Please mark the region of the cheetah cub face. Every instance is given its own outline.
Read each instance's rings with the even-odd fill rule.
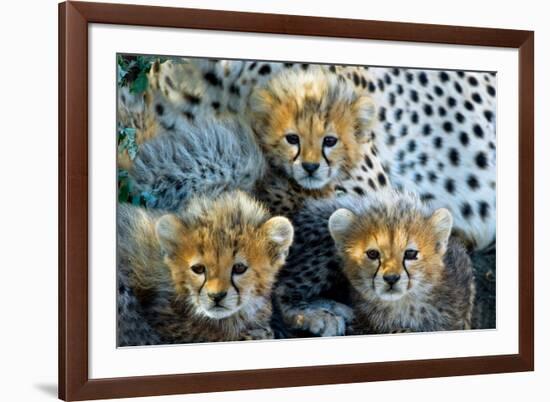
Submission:
[[[356,92],[349,82],[315,65],[306,71],[290,70],[273,77],[266,85],[255,90],[251,97],[250,104],[252,124],[270,164],[283,172],[296,183],[306,189],[322,189],[356,164],[360,157],[360,145],[367,140],[366,132],[373,119],[374,107],[370,97]]]
[[[430,215],[405,201],[398,201],[394,204],[380,204],[367,209],[363,213],[357,214],[347,209],[339,209],[332,214],[329,220],[330,232],[344,261],[344,272],[352,285],[366,301],[398,302],[404,298],[415,298],[426,294],[441,281],[444,268],[443,260],[452,226],[452,216],[446,208],[438,209]]]
[[[258,203],[243,193],[237,192],[225,194],[213,201],[203,198],[194,199],[188,207],[183,217],[170,214],[162,216],[156,226],[157,236],[165,255],[165,262],[170,269],[173,282],[177,293],[185,296],[198,314],[215,319],[222,319],[239,312],[252,316],[260,308],[269,301],[271,289],[277,273],[283,264],[293,238],[293,227],[285,217],[269,217],[265,209]]]

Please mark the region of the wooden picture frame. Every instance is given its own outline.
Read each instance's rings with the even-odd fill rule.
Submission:
[[[112,4],[66,2],[59,5],[59,398],[66,400],[75,400],[128,397],[329,384],[526,371],[534,370],[534,148],[534,33],[530,31],[339,19],[312,17]],[[88,26],[92,23],[198,29],[364,39],[519,48],[519,150],[519,308],[519,353],[510,355],[356,364],[317,366],[206,373],[99,379],[90,379],[88,372],[88,96]]]

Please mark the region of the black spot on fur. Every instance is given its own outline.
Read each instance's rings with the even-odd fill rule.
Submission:
[[[416,142],[414,140],[410,140],[408,144],[408,148],[409,152],[414,152],[416,148]]]
[[[446,109],[440,106],[438,108],[438,112],[439,116],[443,117],[447,115]]]
[[[187,101],[191,104],[193,105],[197,105],[201,103],[201,98],[192,94],[188,93],[184,93],[183,95],[186,100]]]
[[[384,122],[386,119],[386,109],[383,107],[381,107],[379,111],[379,113],[378,117],[379,121]]]
[[[433,194],[429,193],[424,193],[420,195],[420,197],[423,202],[427,202],[432,200],[436,198],[435,197]]]
[[[471,76],[468,79],[469,84],[473,86],[477,86],[478,85],[478,81],[475,77]]]
[[[386,178],[383,173],[379,173],[377,177],[379,183],[382,187],[386,185]]]
[[[455,118],[458,123],[463,123],[465,119],[464,115],[462,113],[458,112],[455,114]]]
[[[485,110],[484,112],[484,116],[488,122],[492,122],[493,120],[494,115],[492,111],[488,110]]]
[[[476,155],[475,160],[476,164],[479,168],[483,169],[487,168],[488,164],[487,157],[485,153],[484,152],[480,152]]]
[[[191,121],[192,121],[196,118],[195,117],[191,112],[187,111],[183,111],[182,114],[184,116],[190,120]]]
[[[422,132],[424,136],[427,136],[431,134],[432,133],[432,129],[430,125],[429,124],[425,124],[423,127]]]
[[[441,96],[443,95],[443,91],[441,87],[437,85],[434,86],[434,91],[437,96]]]
[[[232,84],[229,88],[229,92],[234,95],[239,96],[240,96],[240,88],[234,84]]]
[[[483,220],[486,218],[487,218],[489,211],[489,204],[485,201],[480,201],[478,205],[478,212],[480,216]]]
[[[467,183],[470,188],[470,189],[475,190],[479,188],[479,182],[476,176],[474,175],[469,175],[468,180],[467,178]]]
[[[402,117],[403,111],[402,109],[398,108],[397,110],[396,108],[395,115],[395,119],[396,121],[400,121]]]
[[[456,91],[460,94],[463,92],[462,86],[457,82],[455,82],[454,85]]]
[[[466,202],[462,204],[461,211],[462,216],[466,219],[468,219],[472,216],[473,212],[470,204]]]
[[[453,131],[453,126],[451,122],[449,121],[445,121],[443,124],[443,128],[445,132],[449,133]]]
[[[418,75],[418,81],[420,81],[420,85],[424,86],[428,85],[428,77],[424,71],[423,71],[419,74]]]
[[[417,124],[419,120],[419,117],[417,112],[415,110],[411,115],[411,121],[413,124]]]
[[[494,97],[496,95],[496,91],[494,87],[490,85],[487,85],[487,91],[489,95]]]
[[[430,182],[435,183],[437,180],[437,176],[435,172],[431,171],[429,171],[428,174],[428,178]]]
[[[469,101],[467,99],[464,103],[464,106],[467,110],[472,111],[474,108],[473,104]]]
[[[473,127],[474,134],[479,138],[483,138],[484,134],[484,133],[480,125],[479,124],[475,124]]]
[[[223,87],[223,83],[222,82],[216,75],[213,71],[210,71],[204,74],[204,78],[210,85],[215,86]]]
[[[374,190],[376,190],[377,189],[375,184],[373,180],[370,177],[368,180],[368,185]]]
[[[427,164],[428,158],[427,154],[426,153],[422,153],[420,154],[419,154],[418,158],[421,165],[424,166]]]
[[[431,105],[427,104],[425,104],[423,109],[425,114],[428,116],[432,116],[433,112],[433,109]]]
[[[449,151],[448,155],[450,163],[454,166],[458,166],[460,162],[460,156],[458,151],[454,148],[450,148]]]
[[[480,97],[479,93],[476,92],[472,94],[472,97],[473,101],[479,104],[482,102],[481,95]]]
[[[302,62],[301,67],[305,72],[309,67],[309,64],[305,63],[303,63]]]
[[[266,75],[271,73],[271,69],[270,65],[266,64],[263,64],[258,71],[258,74],[261,75]]]
[[[211,106],[216,110],[218,110],[220,107],[220,103],[216,101],[215,101],[211,103]]]
[[[447,72],[443,71],[441,71],[439,75],[441,81],[443,82],[447,82],[449,80],[449,76]]]
[[[410,99],[414,102],[418,102],[419,99],[417,91],[413,89],[413,90],[410,91]]]
[[[462,131],[459,136],[459,139],[461,143],[463,146],[467,146],[469,143],[469,138],[467,133]]]
[[[453,179],[449,178],[445,180],[445,188],[448,193],[453,194],[454,194],[455,190],[455,184]]]
[[[433,141],[434,147],[438,149],[440,149],[442,146],[442,138],[440,137],[435,137]]]
[[[158,103],[155,106],[156,113],[160,116],[162,116],[164,113],[164,106],[162,104]]]
[[[367,165],[371,170],[373,168],[373,164],[369,156],[367,155],[366,154],[364,158]]]
[[[374,93],[376,91],[376,87],[372,81],[369,81],[368,86],[368,88],[369,92]]]
[[[165,81],[166,83],[171,89],[175,89],[175,86],[173,82],[169,76],[165,76]]]
[[[357,186],[352,189],[359,195],[364,195],[365,193],[363,189]]]
[[[454,107],[456,104],[456,99],[453,97],[448,97],[447,100],[447,105],[450,107]]]

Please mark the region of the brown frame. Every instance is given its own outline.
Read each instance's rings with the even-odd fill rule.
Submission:
[[[372,21],[160,7],[94,3],[66,2],[59,5],[59,398],[66,400],[74,400],[157,395],[328,384],[525,371],[534,371],[534,200],[534,32],[527,31]],[[88,373],[88,71],[88,27],[89,23],[100,23],[316,36],[519,48],[519,262],[519,353],[512,355],[303,367],[189,374],[98,379],[89,380]]]

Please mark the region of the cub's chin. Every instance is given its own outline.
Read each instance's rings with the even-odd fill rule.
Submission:
[[[377,297],[384,301],[397,301],[401,299],[405,294],[407,292],[397,289],[390,289],[392,290],[387,290],[377,291],[376,293]]]
[[[385,301],[398,301],[408,292],[402,284],[397,284],[393,286],[390,286],[385,283],[381,284],[377,284],[375,287],[374,292],[379,299]]]
[[[238,311],[236,309],[232,309],[225,307],[220,306],[216,306],[208,308],[204,308],[203,306],[199,307],[199,311],[206,316],[213,319],[223,319],[228,317],[232,315]]]
[[[302,187],[309,190],[319,190],[323,188],[329,184],[331,178],[322,178],[307,176],[303,176],[298,178],[294,177],[294,180]]]

